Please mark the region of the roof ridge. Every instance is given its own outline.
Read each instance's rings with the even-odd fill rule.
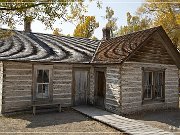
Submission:
[[[133,32],[123,35],[122,35],[115,37],[110,38],[109,40],[114,39],[121,37],[126,36],[137,33],[145,31],[148,31],[152,29],[157,29],[163,26],[155,26],[157,27],[153,27],[146,29]],[[107,41],[106,39],[105,41]]]
[[[96,40],[93,39],[81,37],[68,36],[62,35],[58,36],[53,34],[48,33],[34,32],[26,32],[22,30],[16,30],[12,29],[0,28],[0,29],[4,30],[13,31],[17,32],[15,31],[22,32],[27,34],[31,33],[32,34],[40,34],[47,35],[51,35],[59,37],[65,37],[70,38],[83,39],[94,41],[102,41],[98,39],[97,40],[95,39]]]

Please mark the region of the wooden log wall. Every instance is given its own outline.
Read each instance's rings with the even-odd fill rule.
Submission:
[[[120,88],[120,68],[117,66],[113,66],[109,67],[108,65],[106,72],[106,92],[105,107],[106,109],[112,112],[119,113],[121,108],[120,103],[120,93],[121,95]]]
[[[54,69],[53,82],[53,101],[55,101],[56,103],[56,101],[61,103],[63,107],[66,107],[71,106],[72,102],[72,65],[66,65],[58,64],[54,64],[54,67],[53,71]]]
[[[16,111],[29,108],[30,106],[31,108],[31,100],[32,82],[32,64],[28,63],[10,62],[3,62],[3,84],[3,99],[2,101],[3,113],[7,112]]]
[[[149,63],[133,62],[125,62],[123,66],[122,67],[121,75],[122,79],[121,81],[122,95],[122,113],[131,113],[144,110],[153,110],[163,108],[177,108],[178,106],[179,99],[178,98],[178,70],[176,66],[174,65],[154,64]],[[158,102],[146,103],[142,104],[142,67],[147,67],[162,68],[166,68],[165,73],[165,102]]]
[[[90,69],[90,89],[89,90],[91,91],[87,92],[90,94],[86,97],[88,97],[88,102],[89,104],[93,104],[94,102],[94,95],[95,81],[94,83],[95,79],[94,77],[95,77],[94,69],[92,66]]]
[[[3,64],[4,63],[0,62],[0,113],[1,115],[2,107],[2,97],[3,83]]]

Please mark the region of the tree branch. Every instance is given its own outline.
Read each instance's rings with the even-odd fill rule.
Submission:
[[[39,6],[39,5],[48,4],[46,3],[37,3],[39,4],[34,4],[20,7],[7,8],[5,7],[0,7],[0,10],[4,10],[9,11],[19,10],[26,9]]]

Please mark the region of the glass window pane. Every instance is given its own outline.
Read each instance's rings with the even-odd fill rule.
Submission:
[[[152,76],[152,72],[144,72],[144,98],[153,98],[151,97],[152,93],[152,87],[153,81]]]
[[[38,84],[38,93],[43,93],[43,85],[42,84]]]
[[[43,92],[45,97],[48,97],[49,85],[47,84],[43,84]]]
[[[49,70],[44,70],[43,81],[45,83],[49,83]]]
[[[43,76],[43,70],[37,70],[37,83],[42,83],[43,82],[43,78],[42,80]]]
[[[162,90],[163,80],[163,76],[162,72],[158,72],[157,74],[156,83],[156,90],[155,88],[156,92],[156,97],[162,97]]]

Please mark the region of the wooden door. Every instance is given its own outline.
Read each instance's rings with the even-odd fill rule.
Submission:
[[[74,105],[83,105],[87,104],[87,99],[88,83],[88,71],[84,70],[76,70],[74,73],[74,81],[75,85],[74,89],[75,87],[74,95],[75,93],[74,98]]]
[[[106,88],[105,73],[104,71],[96,71],[95,84],[95,106],[102,108],[104,108],[104,104],[105,100],[104,102],[105,98]]]

